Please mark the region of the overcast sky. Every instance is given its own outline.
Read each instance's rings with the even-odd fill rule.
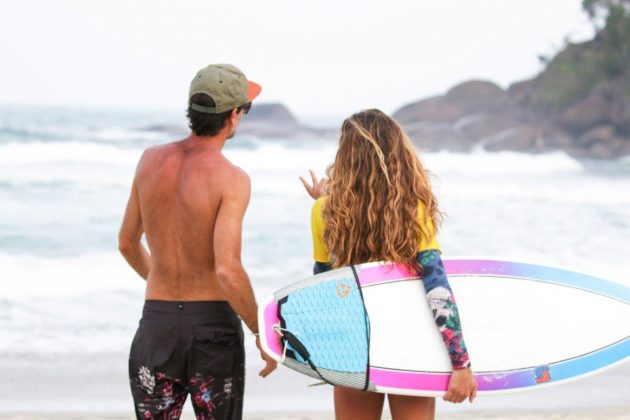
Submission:
[[[248,77],[263,85],[262,102],[281,101],[299,116],[346,116],[362,108],[377,107],[391,113],[402,105],[426,96],[442,93],[456,83],[473,78],[492,80],[505,88],[514,81],[534,76],[541,68],[537,55],[554,53],[563,45],[565,35],[576,41],[585,39],[593,34],[578,0],[390,0],[386,1],[324,0],[313,1],[285,0],[186,0],[172,1],[150,0],[17,0],[0,2],[0,103],[182,109],[186,105],[189,82],[198,69],[210,63],[229,62],[241,68]]]

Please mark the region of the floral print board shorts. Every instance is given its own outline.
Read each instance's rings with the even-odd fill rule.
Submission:
[[[212,301],[182,302],[147,300],[144,306],[142,318],[132,343],[129,361],[129,375],[137,419],[179,419],[186,399],[190,393],[196,419],[241,419],[244,388],[244,358],[243,333],[240,320],[227,301]]]

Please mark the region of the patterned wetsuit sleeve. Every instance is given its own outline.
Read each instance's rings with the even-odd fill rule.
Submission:
[[[432,249],[423,251],[418,254],[418,260],[423,270],[422,275],[427,299],[436,323],[448,351],[451,361],[454,370],[470,367],[470,363],[464,340],[457,306],[447,278],[445,269],[439,251]]]

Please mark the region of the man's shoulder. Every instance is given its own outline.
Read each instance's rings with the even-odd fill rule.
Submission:
[[[150,146],[143,151],[143,156],[154,156],[166,153],[170,153],[177,150],[181,149],[181,140],[175,141],[167,143],[159,144]]]
[[[239,182],[245,182],[249,183],[250,182],[250,178],[246,171],[244,170],[238,166],[230,163],[230,169],[231,173],[235,178]]]
[[[156,172],[157,168],[163,167],[164,162],[172,159],[177,160],[178,158],[177,153],[174,152],[176,148],[175,143],[169,143],[167,144],[156,145],[148,147],[144,150],[138,162],[136,170],[136,178],[139,179],[144,178],[147,174]]]
[[[140,162],[141,162],[153,159],[165,153],[168,147],[174,143],[169,143],[167,144],[154,145],[145,149],[142,154],[140,158]]]
[[[246,171],[241,168],[233,163],[228,159],[224,156],[222,152],[219,152],[213,159],[213,165],[208,168],[212,173],[221,173],[224,179],[227,179],[229,183],[241,183],[250,182],[250,178]]]
[[[175,157],[179,154],[177,153],[182,151],[182,140],[161,144],[153,145],[145,149],[142,154],[140,160],[140,164],[144,161],[159,160],[164,158],[168,156]]]
[[[230,164],[226,167],[228,177],[227,178],[231,188],[230,189],[242,192],[250,191],[251,187],[251,180],[248,174],[241,168],[233,164],[229,163]]]

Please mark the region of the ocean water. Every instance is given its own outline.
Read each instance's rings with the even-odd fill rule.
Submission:
[[[45,409],[73,409],[125,410],[129,403],[124,375],[127,353],[142,307],[144,283],[117,253],[117,236],[136,163],[145,147],[178,139],[171,134],[150,129],[154,125],[185,127],[184,112],[127,111],[60,108],[4,107],[0,108],[0,365],[15,367],[8,370],[15,380],[0,386],[0,409],[21,410],[28,406],[28,396],[21,397],[33,384],[23,377],[25,371],[41,376],[38,387],[81,376],[86,382],[81,399],[62,389],[53,390]],[[578,161],[560,152],[537,155],[508,152],[490,153],[480,150],[467,154],[423,150],[420,155],[431,174],[440,205],[447,216],[439,237],[445,256],[476,255],[532,261],[586,272],[630,286],[630,158],[608,161]],[[336,139],[288,140],[264,140],[238,135],[226,145],[225,156],[251,174],[253,195],[244,225],[243,260],[259,298],[310,273],[312,263],[309,221],[311,201],[297,178],[311,168],[321,175],[336,153]],[[287,393],[282,384],[305,384],[304,378],[282,372],[282,382],[267,386],[254,379],[252,411],[272,409],[270,392]],[[303,388],[294,402],[296,407],[325,411],[331,409],[327,391]],[[248,365],[252,372],[260,367],[252,341],[248,341]],[[95,380],[95,375],[107,376],[110,371],[113,379]],[[106,393],[102,384],[121,390]],[[103,396],[96,404],[91,389]],[[64,368],[56,374],[55,364]]]

